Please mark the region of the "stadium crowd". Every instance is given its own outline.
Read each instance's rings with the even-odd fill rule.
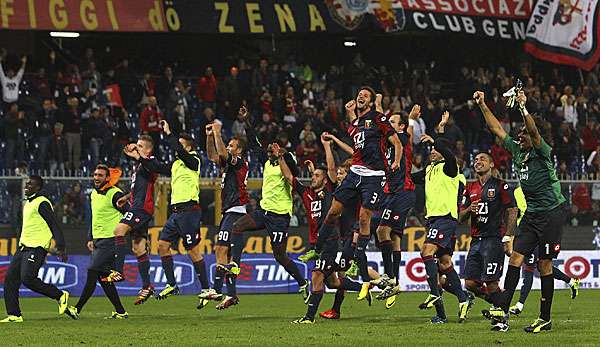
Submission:
[[[403,63],[393,67],[371,65],[356,54],[349,65],[313,66],[297,62],[295,56],[264,58],[254,61],[240,60],[225,71],[215,71],[208,65],[201,76],[190,77],[189,71],[175,63],[141,71],[128,59],[107,59],[90,48],[83,51],[78,62],[54,50],[49,52],[45,63],[30,67],[26,57],[21,58],[4,50],[0,51],[3,113],[0,119],[3,131],[0,168],[11,170],[19,163],[26,161],[31,169],[62,175],[85,175],[100,161],[121,166],[123,145],[144,132],[159,141],[160,136],[159,120],[166,119],[175,127],[191,132],[201,150],[205,145],[204,125],[214,121],[222,122],[225,136],[245,136],[243,124],[237,119],[237,109],[246,104],[252,113],[257,132],[263,143],[277,141],[285,148],[295,150],[299,164],[309,159],[319,163],[324,157],[318,135],[328,131],[347,141],[343,103],[362,85],[370,85],[382,93],[385,112],[406,114],[414,103],[422,104],[423,114],[415,129],[414,171],[422,168],[427,149],[417,143],[421,133],[435,134],[444,110],[450,110],[451,116],[445,127],[445,136],[451,140],[462,171],[470,178],[473,155],[480,151],[490,151],[500,172],[507,177],[512,177],[511,155],[493,140],[470,96],[473,90],[485,90],[489,96],[489,106],[501,120],[506,132],[514,132],[520,125],[520,114],[506,110],[502,96],[520,77],[529,96],[527,108],[543,116],[552,139],[556,169],[562,179],[595,178],[600,172],[600,123],[600,66],[588,73],[570,69],[553,68],[536,70],[526,63],[521,64],[519,71],[508,71],[502,67],[455,67],[456,71],[438,73],[441,68],[434,63]],[[204,165],[203,176],[217,175],[215,167]],[[259,164],[251,172],[251,176],[261,176]]]

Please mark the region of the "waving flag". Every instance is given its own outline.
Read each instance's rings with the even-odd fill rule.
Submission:
[[[560,64],[573,65],[590,71],[600,59],[600,50],[598,46],[598,39],[600,35],[600,29],[598,25],[600,15],[599,0],[539,0],[536,5],[528,24],[526,37],[525,50],[537,58]]]
[[[120,88],[118,84],[110,84],[112,85],[107,85],[104,90],[103,93],[106,98],[108,102],[108,105],[113,106],[123,107],[123,104],[122,99],[120,93]]]

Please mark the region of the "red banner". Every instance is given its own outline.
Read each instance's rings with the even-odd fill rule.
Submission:
[[[171,24],[179,25],[179,18],[167,18],[169,13],[164,12],[162,0],[0,0],[0,29],[14,29],[62,31],[120,31],[143,32],[159,32],[168,31]]]

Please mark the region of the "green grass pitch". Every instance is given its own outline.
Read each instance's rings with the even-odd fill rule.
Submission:
[[[489,305],[478,299],[466,323],[457,324],[457,300],[446,293],[446,309],[450,322],[444,325],[431,325],[428,320],[434,311],[419,311],[417,306],[425,297],[426,293],[402,293],[392,309],[386,310],[381,302],[375,300],[371,308],[364,302],[356,302],[356,293],[348,293],[342,309],[342,320],[332,321],[317,318],[316,324],[299,326],[289,323],[304,314],[306,308],[299,295],[240,295],[241,304],[224,311],[216,311],[213,303],[202,310],[197,310],[195,296],[171,297],[164,301],[150,300],[141,306],[133,306],[133,297],[124,297],[123,301],[130,315],[128,320],[107,321],[102,318],[111,312],[111,307],[106,298],[96,297],[91,299],[78,321],[73,321],[66,316],[57,317],[57,304],[46,298],[22,298],[21,302],[25,323],[0,325],[0,336],[3,346],[25,346],[38,345],[51,346],[74,345],[137,346],[199,346],[222,345],[303,346],[488,346],[492,345],[521,346],[598,346],[600,342],[600,290],[582,290],[579,297],[572,301],[567,290],[555,291],[553,314],[553,331],[530,336],[521,329],[534,320],[538,314],[539,291],[533,291],[521,316],[511,318],[511,330],[506,333],[490,332],[490,322],[481,317],[480,311]],[[327,294],[321,304],[320,311],[329,309],[334,295]],[[71,298],[72,305],[77,298]]]

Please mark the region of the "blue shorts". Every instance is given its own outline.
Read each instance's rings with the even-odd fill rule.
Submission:
[[[220,226],[216,244],[222,246],[232,247],[231,235],[233,230],[233,224],[240,218],[245,215],[242,213],[230,212],[224,214],[220,224]]]
[[[405,225],[407,216],[410,209],[414,207],[416,198],[414,191],[401,191],[389,194],[385,194],[382,205],[381,219],[379,225],[393,228],[392,232],[402,236]]]
[[[346,271],[350,267],[351,263],[354,259],[354,249],[352,246],[353,240],[351,236],[350,238],[348,238],[343,241],[343,245],[341,257],[339,263],[338,271]]]
[[[320,259],[316,260],[315,265],[312,271],[319,271],[323,273],[326,278],[334,272],[340,270],[340,265],[336,261],[339,244],[339,240],[337,238],[333,239],[333,238],[325,241],[322,252],[321,251]]]
[[[272,246],[282,245],[287,246],[288,231],[290,220],[290,214],[277,214],[259,209],[249,214],[249,215],[253,220],[255,224],[254,230],[262,229],[266,229],[270,237]]]
[[[500,238],[492,237],[486,238],[472,238],[469,252],[467,256],[465,268],[465,279],[481,282],[491,282],[498,281],[502,275],[504,262],[504,246]]]
[[[172,213],[163,228],[159,236],[160,241],[167,241],[172,243],[176,241],[181,237],[186,250],[189,250],[195,247],[200,242],[201,210],[198,208],[193,208],[184,211]]]
[[[123,217],[119,222],[128,225],[132,228],[132,234],[133,238],[148,238],[148,229],[152,216],[143,210],[135,209],[137,210],[131,210],[125,213]]]
[[[428,225],[428,231],[426,237],[425,243],[429,243],[437,245],[441,249],[447,251],[453,251],[455,240],[455,233],[457,225],[457,221],[449,218],[443,217],[431,218],[427,223]]]
[[[105,238],[97,239],[93,240],[94,248],[92,252],[90,264],[88,268],[95,271],[104,272],[109,272],[114,269],[115,255],[115,237]]]
[[[525,258],[524,265],[524,270],[526,271],[533,272],[536,270],[538,261],[539,260],[538,255],[539,248],[537,246],[534,251]]]
[[[384,194],[382,185],[383,181],[383,176],[361,176],[351,171],[349,171],[346,177],[334,192],[335,199],[345,205],[354,203],[360,199],[362,207],[372,210],[376,210],[379,209],[380,202]]]

